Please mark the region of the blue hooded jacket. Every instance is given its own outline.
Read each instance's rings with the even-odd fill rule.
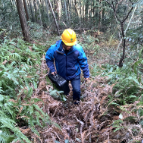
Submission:
[[[89,70],[87,60],[87,58],[84,52],[82,47],[78,44],[75,45],[71,47],[71,48],[67,54],[68,55],[66,55],[62,45],[62,40],[60,40],[55,43],[57,44],[52,45],[48,50],[46,53],[46,57],[45,55],[47,65],[50,69],[50,72],[55,72],[54,59],[55,61],[56,69],[58,74],[67,80],[71,80],[75,78],[75,77],[81,73],[80,67],[83,71],[84,77],[87,78],[89,77]]]

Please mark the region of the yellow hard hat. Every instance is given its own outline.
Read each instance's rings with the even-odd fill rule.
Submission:
[[[71,29],[65,29],[62,34],[61,38],[65,45],[67,46],[71,46],[75,45],[77,41],[76,37],[76,33]]]

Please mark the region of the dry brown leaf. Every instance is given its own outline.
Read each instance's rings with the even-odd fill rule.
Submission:
[[[30,128],[26,129],[24,129],[20,128],[20,130],[24,135],[25,133],[25,135],[30,133],[31,129]]]
[[[30,45],[29,47],[30,51],[32,51],[32,47]]]
[[[23,109],[23,106],[21,106],[19,111],[19,115],[22,111]]]
[[[84,137],[87,135],[85,135],[87,131],[85,131],[81,133],[81,139],[82,143],[84,143],[84,142],[86,138]]]
[[[103,96],[100,102],[101,106],[102,104],[106,104],[106,102],[105,102],[107,97],[109,96]]]
[[[6,60],[3,62],[2,63],[4,66],[7,62],[7,60]]]
[[[13,99],[9,99],[10,102],[17,103],[17,101]]]
[[[41,81],[39,84],[38,88],[39,90],[44,89],[46,89],[46,85],[45,81]]]

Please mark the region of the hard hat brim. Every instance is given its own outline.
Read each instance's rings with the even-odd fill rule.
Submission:
[[[69,43],[65,41],[62,39],[63,43],[67,46],[75,46],[73,45],[77,44],[77,38],[74,42],[70,43]]]

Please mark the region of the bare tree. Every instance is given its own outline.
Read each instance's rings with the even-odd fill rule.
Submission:
[[[109,2],[108,0],[105,0],[110,6],[112,9],[114,13],[114,15],[116,19],[120,24],[122,37],[122,41],[123,53],[122,57],[120,59],[119,63],[119,67],[122,67],[123,65],[123,61],[125,57],[125,52],[126,42],[125,35],[124,26],[125,22],[128,18],[133,9],[133,2],[132,4],[131,0],[128,1],[130,1],[132,5],[130,9],[126,15],[123,19],[120,19],[118,15],[117,16],[117,11],[119,4],[124,0],[120,0],[119,2],[114,3],[113,1]]]
[[[30,41],[29,32],[26,19],[23,5],[22,0],[16,0],[17,4],[17,7],[20,20],[22,31],[24,39],[24,40],[29,42]]]

